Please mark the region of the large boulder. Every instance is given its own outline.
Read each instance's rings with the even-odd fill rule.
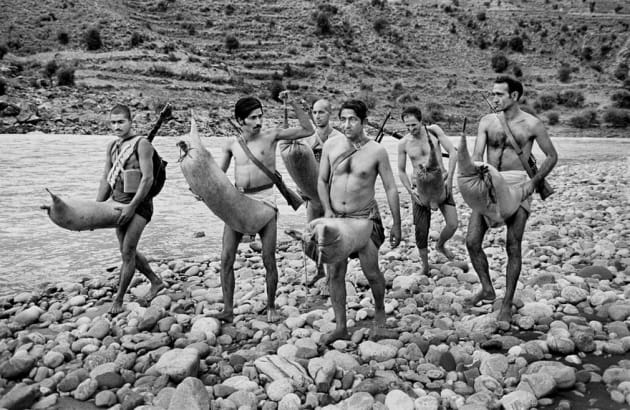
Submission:
[[[184,349],[173,349],[163,354],[155,365],[155,370],[161,374],[169,376],[174,382],[180,382],[189,377],[194,377],[197,375],[199,368],[199,361],[198,350],[186,348]]]

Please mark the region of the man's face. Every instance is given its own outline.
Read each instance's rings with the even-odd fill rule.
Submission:
[[[406,115],[403,117],[403,121],[409,133],[415,136],[420,136],[421,124],[421,122],[417,119],[415,115]]]
[[[359,138],[363,133],[363,125],[361,120],[356,114],[354,110],[350,109],[343,109],[341,112],[339,117],[342,128],[346,137],[351,138]]]
[[[130,134],[131,126],[131,122],[124,114],[118,113],[114,113],[116,114],[111,114],[109,119],[110,127],[112,131],[117,137],[121,138],[125,138]]]
[[[507,83],[494,83],[492,91],[492,101],[495,111],[503,111],[509,108],[516,103],[516,99],[517,93],[513,91],[512,95],[509,94],[508,87]]]
[[[259,108],[252,111],[247,117],[243,119],[241,125],[244,130],[254,135],[260,132],[262,126],[263,110]]]
[[[314,121],[316,126],[321,128],[325,128],[329,124],[330,114],[330,108],[328,104],[324,101],[317,101],[314,105],[312,111]]]

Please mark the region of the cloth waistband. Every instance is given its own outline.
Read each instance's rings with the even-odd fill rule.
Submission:
[[[270,183],[264,185],[252,188],[245,188],[236,186],[237,189],[241,192],[247,194],[257,193],[274,187],[274,183]]]

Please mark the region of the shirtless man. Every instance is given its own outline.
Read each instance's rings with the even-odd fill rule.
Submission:
[[[305,141],[311,146],[316,159],[319,163],[321,158],[323,145],[328,139],[345,136],[330,125],[330,117],[332,110],[330,102],[325,99],[321,99],[314,102],[311,110],[316,128],[314,134]],[[308,202],[306,208],[307,223],[313,220],[324,216],[324,209],[312,203]],[[310,288],[320,279],[326,276],[323,266],[318,266],[317,275],[307,284]],[[327,295],[328,282],[323,293]]]
[[[393,225],[390,232],[390,243],[393,248],[399,245],[401,237],[401,227],[398,192],[385,148],[367,137],[364,132],[364,127],[367,123],[367,107],[362,101],[350,100],[342,104],[338,115],[346,137],[329,139],[324,144],[318,182],[318,192],[326,217],[365,218],[373,221],[373,229],[370,241],[358,254],[361,267],[370,285],[375,300],[375,324],[372,335],[376,336],[385,324],[384,297],[385,291],[385,281],[378,264],[378,250],[385,238],[384,230],[375,198],[375,183],[378,175],[382,180],[393,219]],[[337,328],[323,340],[326,345],[336,340],[349,338],[346,320],[346,294],[345,279],[347,264],[347,259],[339,263],[327,265],[330,281],[330,292]]]
[[[314,131],[309,118],[300,105],[289,98],[288,92],[284,91],[279,96],[284,99],[289,99],[301,126],[294,128],[262,128],[263,112],[261,102],[252,96],[239,99],[235,105],[235,117],[242,129],[242,136],[252,154],[272,172],[276,171],[276,148],[279,140],[289,140],[302,138],[312,135]],[[273,183],[269,178],[244,152],[236,138],[231,138],[227,143],[219,165],[224,172],[228,170],[232,157],[235,161],[235,186],[244,193],[276,209]],[[221,268],[221,279],[224,303],[224,310],[214,317],[227,322],[233,321],[233,302],[235,283],[233,266],[239,243],[243,237],[243,233],[235,231],[225,224],[222,241]],[[275,255],[277,232],[277,216],[259,231],[262,245],[262,258],[266,273],[267,309],[267,320],[272,323],[280,318],[275,307],[275,299],[278,277]]]
[[[409,193],[412,199],[413,221],[415,228],[415,239],[423,265],[422,275],[429,275],[428,249],[428,238],[431,214],[431,206],[421,192],[414,189],[406,172],[407,155],[409,158],[415,175],[421,167],[427,167],[431,153],[428,138],[432,140],[442,171],[446,196],[443,202],[436,204],[444,216],[445,224],[435,248],[449,259],[455,257],[444,245],[455,233],[458,223],[457,213],[452,193],[453,178],[455,171],[457,151],[451,142],[438,125],[431,125],[426,128],[431,135],[427,135],[425,128],[421,122],[422,117],[421,110],[416,107],[408,107],[403,111],[401,118],[409,131],[398,144],[398,167],[400,180]],[[444,146],[449,154],[449,168],[448,173],[443,164],[440,145]]]
[[[153,184],[153,165],[152,158],[154,150],[150,142],[145,138],[136,137],[132,130],[131,114],[129,108],[123,105],[117,105],[110,111],[109,118],[110,127],[118,139],[108,145],[106,156],[104,172],[99,185],[96,201],[101,202],[106,201],[111,196],[113,200],[125,204],[120,207],[121,212],[116,230],[122,261],[118,291],[110,311],[113,316],[123,311],[123,300],[136,268],[150,280],[151,287],[146,299],[150,300],[158,294],[165,286],[163,282],[152,270],[145,256],[139,252],[136,248],[144,228],[151,219],[153,212],[153,205],[152,198],[147,196]],[[136,189],[124,186],[123,179],[124,171],[139,170],[141,174],[140,182]],[[119,157],[129,157],[121,166],[115,166]]]
[[[487,162],[495,167],[506,176],[518,175],[518,179],[512,179],[512,184],[519,184],[526,181],[524,199],[516,213],[505,221],[507,226],[506,249],[508,258],[506,277],[506,290],[497,319],[501,321],[511,321],[512,313],[512,303],[521,269],[521,242],[530,209],[532,199],[531,195],[542,179],[550,173],[557,161],[557,152],[542,123],[538,118],[521,110],[518,102],[523,93],[523,86],[519,81],[507,76],[501,76],[495,80],[492,90],[492,103],[498,114],[488,114],[480,120],[472,161],[483,161],[483,154],[487,149]],[[482,247],[484,236],[489,226],[483,216],[473,211],[469,221],[466,244],[473,265],[482,285],[481,291],[467,301],[472,305],[485,301],[493,301],[496,296],[490,277],[487,258]],[[508,141],[498,116],[504,114],[506,120],[518,144],[527,158],[530,154],[535,140],[546,156],[536,175],[530,181],[517,154]]]

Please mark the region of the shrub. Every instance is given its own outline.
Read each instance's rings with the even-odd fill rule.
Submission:
[[[389,24],[388,20],[384,17],[379,17],[374,21],[373,26],[374,30],[379,34],[381,34],[386,30],[389,25]]]
[[[478,21],[485,21],[486,19],[486,15],[485,11],[479,11],[476,16]]]
[[[558,70],[558,77],[561,82],[566,83],[570,81],[571,71],[572,71],[571,67],[567,64],[562,64]]]
[[[156,10],[159,12],[166,12],[168,9],[168,2],[164,0],[160,0],[156,5]]]
[[[283,75],[286,77],[292,77],[294,73],[293,74],[293,70],[290,64],[288,63],[286,63],[283,69]]]
[[[626,90],[621,90],[616,92],[611,96],[611,100],[614,102],[614,106],[617,108],[621,108],[628,109],[630,108],[630,92]]]
[[[53,77],[56,72],[58,68],[58,64],[55,60],[51,60],[46,63],[46,64],[44,68],[44,75],[49,79]]]
[[[551,125],[555,125],[559,123],[559,114],[556,112],[551,112],[547,113],[548,124]]]
[[[6,44],[0,44],[0,58],[1,60],[8,51],[8,46],[7,48]]]
[[[584,100],[584,96],[581,91],[571,90],[561,92],[558,96],[558,103],[566,106],[572,108],[579,108],[583,106]]]
[[[57,86],[74,86],[75,82],[75,68],[66,66],[57,70]]]
[[[226,49],[230,52],[239,48],[240,44],[237,38],[233,35],[227,35],[225,39],[225,45]]]
[[[327,13],[323,12],[318,12],[315,19],[316,23],[316,34],[323,35],[329,34],[331,31],[331,25],[329,20],[329,16]]]
[[[67,32],[65,31],[59,31],[57,34],[57,39],[59,43],[63,45],[67,45],[69,42],[69,36]]]
[[[620,63],[616,68],[613,74],[615,78],[619,80],[624,81],[628,78],[628,65],[625,63]]]
[[[7,83],[5,79],[1,77],[0,78],[0,95],[5,95],[7,87]]]
[[[493,55],[491,59],[491,65],[494,71],[498,73],[500,73],[504,72],[507,68],[509,63],[507,58],[503,54],[499,53],[494,55]]]
[[[624,128],[630,126],[630,111],[624,109],[614,108],[608,108],[603,115],[603,121],[615,127]]]
[[[182,23],[181,27],[188,32],[189,36],[190,34],[191,36],[196,34],[196,29],[193,23],[186,22],[188,23]]]
[[[553,108],[558,98],[558,94],[540,94],[534,103],[534,108],[544,111]]]
[[[521,67],[517,65],[514,65],[512,71],[514,75],[514,76],[518,78],[522,77],[523,73]]]
[[[90,27],[85,33],[85,42],[88,50],[97,50],[102,47],[102,43],[99,29],[95,27]]]
[[[580,57],[581,57],[582,60],[589,61],[592,59],[593,50],[591,47],[587,46],[583,48],[582,48]]]
[[[225,10],[224,10],[226,15],[232,15],[234,13],[235,9],[235,8],[232,4],[228,4],[225,8]]]
[[[519,36],[515,36],[511,38],[510,39],[508,43],[508,44],[511,49],[516,52],[523,52],[524,48],[523,39]]]
[[[271,82],[268,89],[270,93],[271,98],[277,101],[280,101],[279,96],[280,92],[282,92],[285,88],[281,80],[274,79]]]
[[[427,123],[435,123],[440,121],[444,121],[446,118],[444,114],[444,108],[441,104],[434,102],[430,102],[426,104],[424,112],[423,117]]]
[[[592,110],[585,110],[569,118],[569,123],[572,127],[579,128],[590,128],[599,125],[599,123],[597,119],[597,115],[596,111]]]
[[[131,34],[130,41],[130,45],[131,47],[135,47],[142,43],[144,40],[141,34],[135,31]]]

